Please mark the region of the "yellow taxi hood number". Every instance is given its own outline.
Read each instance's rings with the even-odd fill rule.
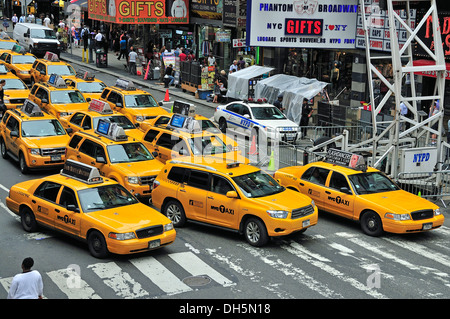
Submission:
[[[154,209],[141,203],[131,205],[116,207],[110,209],[87,212],[87,215],[91,218],[109,227],[115,232],[127,232],[155,225],[164,225],[170,223],[169,219]]]
[[[403,190],[396,191],[386,192],[364,195],[360,195],[360,198],[364,199],[372,203],[381,207],[387,212],[397,213],[398,214],[411,212],[426,209],[437,209],[438,206],[425,199]]]

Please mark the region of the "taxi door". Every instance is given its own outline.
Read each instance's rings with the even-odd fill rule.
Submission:
[[[106,158],[105,151],[101,145],[92,141],[86,138],[81,144],[78,150],[77,156],[76,160],[88,165],[95,166],[99,171],[102,176],[107,176],[107,172],[105,172],[106,166],[105,168]],[[103,157],[105,162],[101,163],[97,162],[97,158]]]
[[[57,199],[61,188],[60,184],[49,181],[45,181],[40,185],[38,186],[34,193],[34,196],[32,200],[32,208],[36,218],[38,222],[40,222],[52,227],[54,227],[56,217],[60,208],[57,204]]]
[[[185,178],[185,182],[180,185],[177,192],[177,199],[181,202],[183,206],[185,211],[186,217],[197,220],[204,221],[206,220],[206,195],[208,190],[209,180],[209,173],[207,172],[194,170],[190,170],[186,172]]]
[[[236,198],[228,198],[226,195],[228,191],[235,191],[235,190],[231,183],[225,178],[218,175],[212,174],[210,191],[207,192],[206,207],[206,215],[208,222],[210,222],[222,226],[235,229],[239,227],[239,215],[238,217],[240,199]]]
[[[300,192],[308,196],[313,199],[316,204],[320,209],[324,209],[326,193],[327,188],[325,186],[328,176],[330,171],[328,169],[317,167],[312,166],[307,170],[303,173],[298,182]]]
[[[59,207],[55,209],[56,214],[54,223],[56,228],[67,233],[78,236],[80,235],[81,225],[81,215],[77,199],[75,193],[70,187],[64,186],[60,194],[58,201]]]
[[[18,136],[11,136],[11,132],[16,132],[18,135],[20,131],[19,126],[19,122],[15,117],[11,115],[8,119],[5,128],[5,145],[8,151],[9,150],[14,156],[18,157],[19,153]]]
[[[333,171],[330,178],[329,182],[329,186],[325,192],[326,194],[325,202],[326,210],[339,215],[349,218],[353,218],[353,212],[355,195],[354,195],[346,178],[343,174]]]

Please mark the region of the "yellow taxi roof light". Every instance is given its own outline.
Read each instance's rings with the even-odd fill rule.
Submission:
[[[95,130],[96,133],[112,140],[117,141],[126,141],[128,138],[123,128],[116,123],[113,123],[107,120],[103,119],[99,119],[97,127]]]
[[[123,79],[124,78],[120,78],[116,80],[115,87],[120,88],[118,89],[129,90],[136,90],[136,88],[134,84],[131,80]]]
[[[202,127],[198,120],[197,121],[194,117],[181,114],[174,113],[170,121],[167,125],[167,128],[193,133],[194,132],[200,132],[202,131]]]
[[[63,78],[59,75],[55,74],[51,74],[49,79],[47,83],[57,88],[67,88],[67,86]]]
[[[90,102],[88,110],[90,111],[94,111],[101,114],[113,114],[113,111],[108,103],[97,99],[92,99]]]
[[[47,51],[44,56],[44,59],[49,61],[52,62],[58,62],[60,61],[58,55],[52,52],[48,51]]]
[[[103,179],[100,174],[97,168],[74,160],[67,159],[63,168],[61,171],[61,175],[75,179],[83,182],[89,184],[93,184],[102,183]]]
[[[335,149],[328,149],[326,156],[325,162],[350,168],[363,171],[367,171],[367,166],[365,162],[364,157],[360,155]]]
[[[195,116],[195,105],[191,103],[188,103],[176,100],[173,104],[173,108],[172,112],[175,113],[190,116]]]
[[[231,168],[240,167],[238,166],[242,163],[238,162],[234,162],[232,163],[227,163],[226,166],[227,169]]]
[[[44,114],[41,109],[37,104],[33,102],[28,99],[27,98],[24,102],[23,106],[21,107],[21,111],[25,114],[31,117],[44,116]]]
[[[95,76],[92,72],[85,70],[78,70],[76,74],[76,77],[82,79],[86,81],[93,81],[95,77]]]

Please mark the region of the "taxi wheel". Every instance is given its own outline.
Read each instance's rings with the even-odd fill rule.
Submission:
[[[254,218],[249,218],[245,223],[244,230],[244,234],[247,241],[250,245],[259,247],[264,246],[268,242],[269,238],[266,228],[264,224],[261,220]]]
[[[38,226],[34,215],[32,211],[28,208],[23,208],[21,214],[21,223],[24,230],[28,232],[33,232],[37,231]]]
[[[364,233],[370,236],[376,237],[381,235],[383,232],[383,227],[381,219],[378,214],[372,211],[368,211],[370,212],[365,212],[361,218],[361,227]]]
[[[0,145],[1,155],[3,159],[7,159],[8,157],[6,145],[3,139],[0,139]]]
[[[20,152],[19,159],[19,165],[20,169],[23,174],[27,174],[29,171],[29,169],[26,162],[24,155],[21,153]]]
[[[107,257],[109,253],[107,247],[107,245],[104,237],[100,232],[96,231],[92,231],[88,236],[88,244],[89,250],[92,256],[96,257],[101,259]]]
[[[186,218],[184,210],[181,204],[177,201],[171,200],[173,201],[171,201],[165,205],[164,211],[164,215],[170,219],[175,227],[183,227],[186,221]]]

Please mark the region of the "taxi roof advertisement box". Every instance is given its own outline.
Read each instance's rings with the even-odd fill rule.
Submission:
[[[247,39],[247,46],[280,47],[297,47],[320,48],[355,49],[356,22],[359,0],[287,0],[247,0],[247,30],[251,30]]]
[[[189,24],[188,0],[88,0],[88,6],[89,18],[96,20],[124,24]]]

